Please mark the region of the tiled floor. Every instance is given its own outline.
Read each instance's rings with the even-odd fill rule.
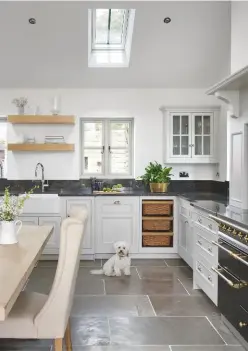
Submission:
[[[71,316],[73,351],[244,351],[237,340],[223,324],[220,319],[219,311],[203,293],[192,289],[192,271],[181,259],[172,259],[170,260],[132,260],[131,277],[117,277],[91,276],[90,269],[102,266],[102,261],[90,262],[81,261]],[[35,269],[27,286],[26,290],[48,293],[54,278],[56,263],[42,261]],[[0,350],[9,351],[25,350],[30,351],[45,351],[52,350],[52,340],[38,341],[24,341],[0,340]]]

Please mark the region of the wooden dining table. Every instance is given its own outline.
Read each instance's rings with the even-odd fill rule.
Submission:
[[[41,255],[43,250],[53,231],[53,226],[23,226],[18,236],[18,243],[11,245],[0,245],[0,321],[4,321],[7,317],[10,311],[22,290],[23,290],[30,275]]]

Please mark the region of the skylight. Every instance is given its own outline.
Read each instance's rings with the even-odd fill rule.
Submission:
[[[126,37],[128,24],[129,11],[124,9],[97,9],[92,12],[93,36],[92,35],[93,45],[92,44],[93,49],[120,49],[125,50]]]
[[[128,67],[129,63],[131,48],[133,30],[135,10],[123,9],[97,9],[89,10],[89,67]]]

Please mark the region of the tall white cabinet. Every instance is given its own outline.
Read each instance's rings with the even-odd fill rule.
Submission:
[[[217,125],[219,111],[219,107],[209,107],[195,108],[165,108],[162,110],[164,115],[164,150],[165,162],[172,163],[216,163],[217,161],[216,145]]]

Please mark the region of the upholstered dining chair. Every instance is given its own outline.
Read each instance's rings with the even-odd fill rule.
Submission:
[[[62,351],[63,347],[63,339],[65,339],[66,349],[70,351],[72,350],[69,321],[70,314],[78,271],[79,266],[81,245],[84,233],[85,223],[87,219],[87,210],[83,207],[72,207],[68,218],[64,219],[61,226],[59,259],[56,272],[52,287],[49,295],[44,295],[39,293],[23,291],[19,296],[16,302],[5,321],[0,322],[0,338],[21,339],[54,339],[54,345],[55,351]]]

